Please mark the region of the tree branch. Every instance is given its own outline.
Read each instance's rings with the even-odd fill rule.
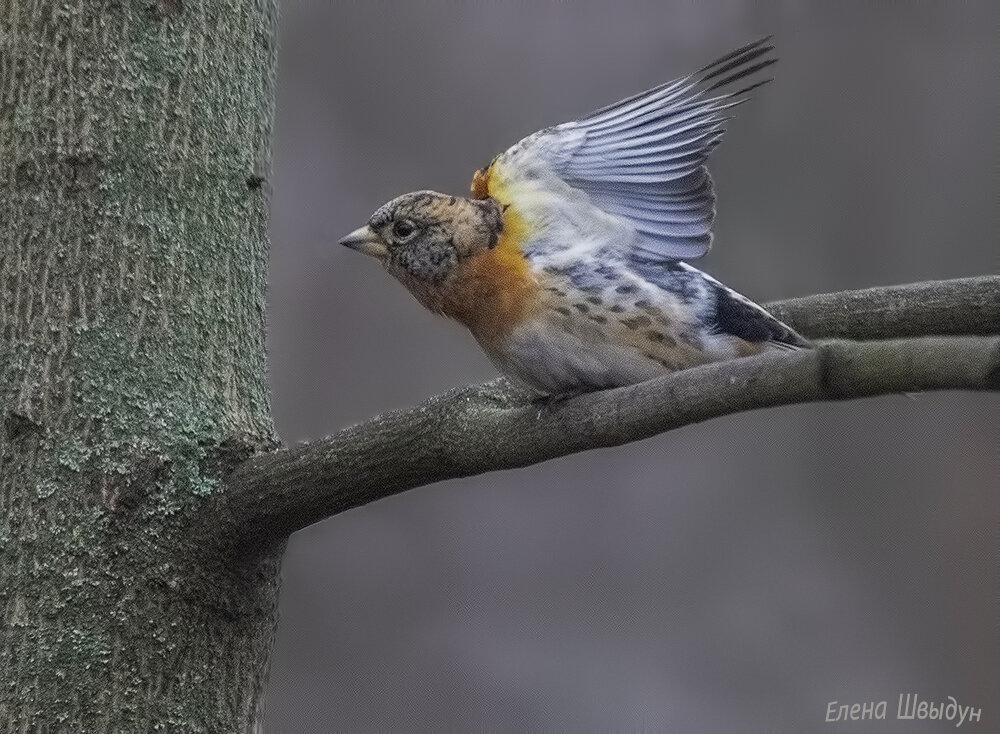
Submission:
[[[814,350],[772,354],[705,365],[628,387],[587,394],[542,406],[503,379],[450,391],[411,409],[389,413],[343,430],[323,440],[254,457],[238,466],[210,508],[202,508],[193,528],[200,542],[253,558],[297,530],[342,511],[409,489],[438,481],[528,465],[588,449],[620,445],[711,418],[759,408],[822,400],[839,400],[894,393],[952,389],[1000,390],[1000,338],[979,335],[1000,333],[1000,277],[982,277],[813,296],[768,305],[771,311],[812,339],[844,335],[885,341],[822,341]]]
[[[1000,276],[974,277],[815,295],[767,304],[768,310],[810,339],[829,339],[836,338],[862,340],[942,335],[990,335],[1000,333]]]

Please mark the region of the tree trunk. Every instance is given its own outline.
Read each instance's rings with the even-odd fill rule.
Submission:
[[[267,241],[266,181],[274,79],[276,0],[41,2],[7,0],[0,5],[0,605],[5,627],[0,646],[0,731],[244,731],[256,722],[275,620],[278,564],[276,553],[234,569],[183,538],[190,517],[217,489],[227,469],[262,445],[273,445],[264,362],[264,294]]]
[[[524,465],[573,452],[630,441],[711,417],[769,405],[931,389],[997,390],[1000,384],[998,279],[989,277],[817,297],[776,307],[807,336],[878,340],[822,343],[815,350],[707,365],[643,384],[539,406],[502,382],[451,392],[414,409],[384,416],[311,445],[248,458],[276,445],[269,415],[264,353],[268,146],[274,89],[276,0],[67,0],[0,0],[0,613],[0,732],[247,731],[257,723],[275,622],[279,554],[287,534],[349,507],[432,481]]]

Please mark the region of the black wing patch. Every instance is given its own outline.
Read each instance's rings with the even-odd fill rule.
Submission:
[[[809,348],[811,344],[789,327],[755,304],[736,297],[727,289],[716,285],[717,302],[716,307],[716,328],[721,333],[727,333],[749,342],[756,343],[769,341],[793,348]]]

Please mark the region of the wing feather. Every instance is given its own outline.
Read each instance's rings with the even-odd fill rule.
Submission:
[[[729,110],[748,100],[747,92],[771,80],[767,79],[728,93],[723,88],[753,75],[774,63],[768,36],[725,55],[691,75],[661,85],[597,110],[582,118],[535,133],[499,156],[490,169],[507,189],[521,178],[537,178],[536,166],[540,163],[570,186],[583,191],[597,208],[624,221],[635,231],[635,239],[621,244],[630,256],[646,262],[698,258],[710,249],[716,197],[705,163],[712,150],[721,142]]]

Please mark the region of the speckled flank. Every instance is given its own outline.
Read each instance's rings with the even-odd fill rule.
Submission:
[[[595,278],[581,270],[571,269],[561,274],[555,268],[541,275],[540,305],[532,319],[501,344],[483,343],[493,360],[503,369],[541,392],[557,392],[576,384],[576,389],[591,389],[635,382],[665,371],[672,371],[711,360],[698,334],[698,325],[672,294],[664,292],[657,305],[652,302],[653,296],[641,284],[627,282],[631,276],[624,270],[618,270],[618,277],[608,278],[613,272],[609,266]]]
[[[624,325],[629,329],[636,330],[652,324],[652,319],[646,315],[640,315],[619,320]]]

